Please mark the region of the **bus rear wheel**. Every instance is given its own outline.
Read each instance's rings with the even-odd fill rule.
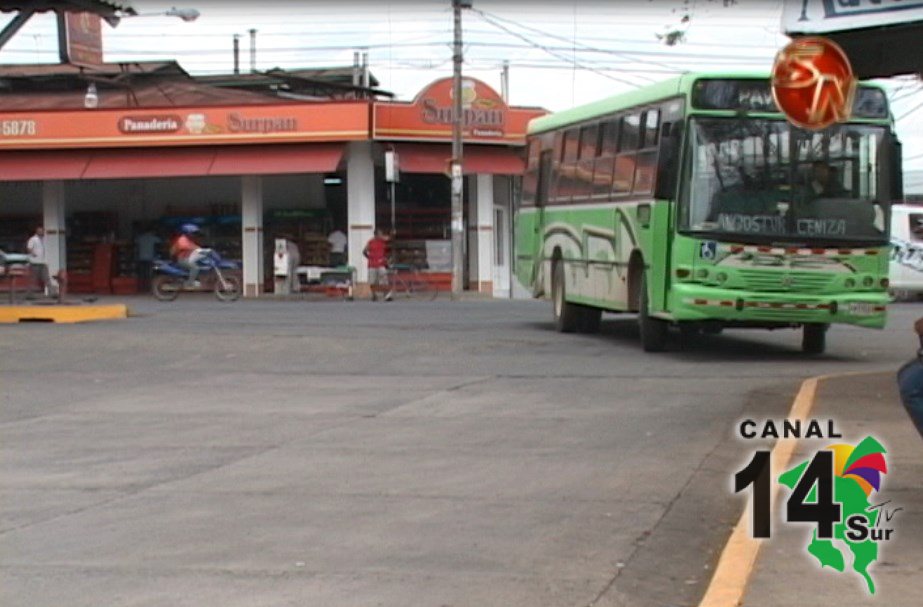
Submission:
[[[802,347],[803,352],[809,354],[823,354],[826,348],[826,335],[829,325],[825,324],[817,323],[815,324],[806,324],[803,326]]]
[[[581,307],[566,300],[566,290],[564,276],[564,261],[559,259],[554,262],[552,273],[552,295],[553,311],[556,329],[560,332],[569,333],[574,332],[578,327],[578,322],[581,315]]]
[[[649,302],[648,291],[646,281],[646,276],[642,275],[640,286],[640,293],[639,312],[638,316],[641,339],[643,350],[649,352],[660,352],[665,350],[667,345],[668,329],[668,325],[665,321],[653,317],[649,315]]]

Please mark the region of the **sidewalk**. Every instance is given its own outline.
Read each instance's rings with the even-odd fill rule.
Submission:
[[[782,524],[780,514],[785,502],[776,504],[771,539],[763,543],[742,605],[746,607],[841,607],[845,605],[876,604],[891,607],[909,607],[923,605],[923,442],[900,403],[896,387],[895,372],[855,375],[825,380],[820,384],[811,417],[818,419],[834,419],[843,438],[841,442],[854,444],[871,434],[885,446],[888,472],[883,478],[881,493],[871,495],[870,502],[875,505],[890,499],[889,507],[904,507],[889,524],[895,529],[892,541],[881,543],[878,560],[868,568],[877,587],[875,596],[869,596],[865,581],[852,568],[852,555],[844,549],[846,568],[842,573],[829,568],[821,569],[819,562],[806,551],[810,531],[800,524]],[[828,443],[815,440],[801,440],[791,462],[791,468],[808,458]],[[788,490],[781,492],[781,497],[787,498]],[[772,471],[776,478],[783,471]]]

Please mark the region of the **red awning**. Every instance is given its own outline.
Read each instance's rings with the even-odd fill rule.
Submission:
[[[93,151],[82,179],[124,179],[193,176],[207,176],[216,154],[216,147],[203,147],[201,148],[155,148],[133,149],[110,149]]]
[[[89,153],[81,150],[73,151],[0,151],[0,181],[64,180],[80,179],[89,160]]]
[[[524,171],[525,165],[518,149],[507,147],[499,147],[480,145],[468,145],[463,147],[463,173],[468,174],[484,174],[521,175]],[[449,162],[451,158],[451,146],[444,144],[408,144],[400,143],[393,146],[398,153],[399,171],[407,173],[449,174]]]
[[[186,177],[220,175],[252,175],[306,173],[326,173],[336,171],[345,151],[345,144],[331,143],[310,144],[215,146],[124,149],[33,151],[0,151],[0,181],[107,179],[136,179],[166,177]]]
[[[345,151],[345,144],[333,143],[319,143],[315,144],[257,145],[226,146],[219,149],[209,175],[248,175],[271,174],[324,173],[335,172]]]

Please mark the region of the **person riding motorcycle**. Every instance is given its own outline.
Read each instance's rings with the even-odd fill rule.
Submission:
[[[186,287],[197,287],[201,286],[197,279],[199,272],[198,262],[206,257],[209,250],[200,246],[196,241],[194,235],[201,232],[196,224],[187,223],[180,226],[180,234],[171,245],[170,253],[177,263],[189,272],[185,283]]]

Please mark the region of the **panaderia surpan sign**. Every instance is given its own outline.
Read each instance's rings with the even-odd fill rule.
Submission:
[[[373,138],[387,140],[440,141],[450,141],[455,114],[452,96],[452,78],[443,78],[432,83],[420,92],[411,103],[381,102],[375,103],[373,123]],[[465,142],[512,144],[524,144],[528,121],[547,112],[539,109],[510,107],[496,91],[482,81],[472,78],[463,78],[462,83],[462,116],[463,134]]]
[[[369,110],[366,102],[325,102],[308,104],[277,104],[261,106],[195,107],[132,110],[128,109],[0,113],[0,149],[46,149],[112,147],[178,146],[191,145],[346,141],[367,139],[369,135]]]

